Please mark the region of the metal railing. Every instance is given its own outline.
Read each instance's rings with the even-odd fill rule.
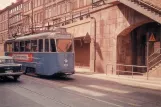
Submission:
[[[149,71],[153,68],[158,65],[158,67],[161,62],[161,48],[158,49],[158,50],[151,54],[148,58],[149,59],[148,64],[148,71]],[[157,69],[156,67],[155,70]],[[154,56],[155,55],[157,56]],[[153,64],[153,62],[154,62],[154,63]],[[152,63],[152,64],[151,65],[151,63]]]
[[[108,74],[107,69],[108,71],[107,67],[110,66],[111,66],[112,74],[115,72],[119,77],[121,74],[122,73],[127,73],[131,75],[133,79],[134,75],[138,74],[136,75],[140,74],[138,75],[143,75],[146,73],[144,72],[136,72],[135,69],[142,68],[147,69],[147,66],[132,65],[120,64],[112,64],[108,63],[106,66],[106,76]],[[124,67],[125,69],[129,69],[127,70],[121,70],[120,67]],[[147,73],[147,80],[148,78],[148,74],[150,73]]]
[[[154,10],[156,12],[161,13],[160,7],[156,7],[158,6],[151,4],[153,3],[146,1],[148,0],[130,0],[128,1],[136,2],[141,5],[142,5],[146,6],[152,10]]]

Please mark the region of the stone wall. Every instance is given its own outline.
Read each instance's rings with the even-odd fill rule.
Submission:
[[[116,64],[117,60],[117,57],[122,57],[122,55],[118,56],[117,55],[117,45],[119,42],[117,43],[117,37],[120,36],[125,36],[129,34],[133,29],[143,24],[147,23],[151,21],[150,19],[127,7],[124,5],[120,4],[120,5],[110,7],[97,12],[92,14],[92,15],[90,16],[95,17],[96,21],[96,71],[99,72],[105,73],[107,70],[107,74],[108,72],[112,72],[110,66],[110,71],[108,68],[106,71],[106,65],[110,63],[111,64]],[[114,65],[113,70],[115,70],[116,69]],[[121,47],[124,48],[126,47]]]

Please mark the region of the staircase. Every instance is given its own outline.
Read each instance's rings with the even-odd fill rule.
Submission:
[[[149,76],[156,77],[161,77],[161,49],[158,49],[157,51],[152,54],[148,57],[148,72],[149,70],[148,74]]]
[[[157,22],[161,24],[161,8],[157,7],[153,5],[148,2],[147,2],[144,0],[105,0],[106,2],[106,3],[110,4],[114,4],[121,3],[129,7],[142,14]]]
[[[105,2],[109,4],[113,4],[115,5],[121,3],[127,6],[144,15],[157,22],[161,24],[161,8],[156,6],[150,2],[153,2],[153,0],[149,1],[151,0],[104,0],[107,1]],[[149,56],[148,61],[148,68],[147,68],[149,72],[148,72],[147,71],[146,76],[147,74],[148,73],[149,76],[156,77],[161,77],[161,49],[157,50],[159,51],[153,53],[153,54]]]

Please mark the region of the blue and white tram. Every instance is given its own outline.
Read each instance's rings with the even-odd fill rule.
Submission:
[[[74,42],[72,35],[66,32],[60,30],[60,31],[47,32],[43,33],[35,34],[21,37],[15,38],[17,39],[7,40],[5,43],[5,55],[7,56],[11,56],[14,58],[16,62],[20,63],[23,65],[22,68],[23,69],[25,73],[31,72],[31,71],[39,75],[51,76],[55,74],[74,74],[75,70],[74,69],[75,64],[74,46]]]

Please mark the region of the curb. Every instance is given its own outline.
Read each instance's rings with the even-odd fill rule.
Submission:
[[[99,74],[93,73],[93,74],[90,72],[76,72],[76,75],[83,76],[96,79],[111,81],[119,83],[125,85],[127,85],[135,87],[146,88],[156,90],[161,91],[161,83],[160,85],[159,81],[146,80],[142,80],[133,78],[122,77],[107,75],[103,74]],[[91,75],[87,75],[82,73],[91,73]]]

